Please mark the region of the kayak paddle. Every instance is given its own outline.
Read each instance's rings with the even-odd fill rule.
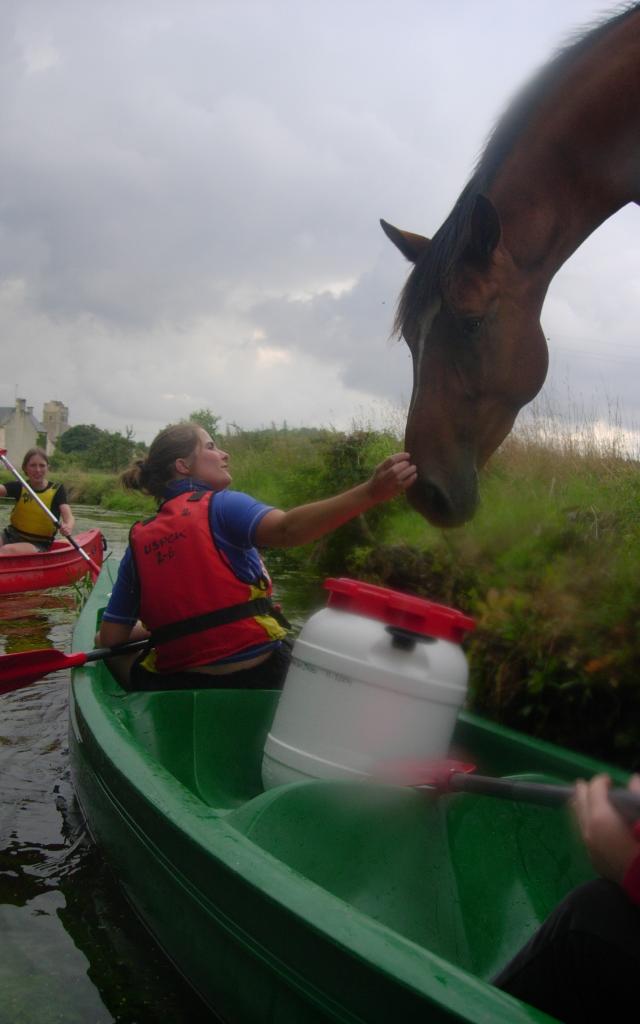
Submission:
[[[0,695],[24,687],[50,673],[82,665],[88,662],[105,659],[141,650],[150,643],[148,639],[135,640],[109,648],[98,648],[88,652],[77,652],[65,654],[54,649],[48,649],[29,651],[0,656]]]
[[[0,449],[0,460],[7,468],[18,480],[45,513],[52,521],[58,530],[60,527],[60,522],[49,508],[45,504],[9,460],[6,454],[6,449]],[[100,572],[100,567],[76,541],[72,536],[65,537],[69,542],[79,553],[90,566],[92,579],[94,584]]]
[[[573,799],[576,791],[572,785],[549,784],[475,775],[475,765],[454,760],[429,761],[407,760],[379,764],[375,766],[374,776],[377,780],[418,788],[433,789],[439,793],[465,792],[548,806],[559,806]],[[640,821],[640,795],[623,788],[609,789],[609,799],[618,812],[631,824]]]

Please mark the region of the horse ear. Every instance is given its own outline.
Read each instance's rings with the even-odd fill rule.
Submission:
[[[501,227],[498,213],[490,199],[482,194],[478,194],[475,199],[475,203],[471,216],[471,236],[468,248],[468,254],[472,259],[476,259],[486,263],[497,246],[501,236]]]
[[[411,262],[415,264],[430,244],[430,240],[423,236],[398,229],[384,220],[380,219],[381,226],[387,236],[406,258]]]

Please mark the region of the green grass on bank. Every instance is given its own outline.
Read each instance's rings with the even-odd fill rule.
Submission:
[[[471,707],[493,718],[534,734],[635,769],[640,767],[640,470],[638,463],[615,456],[569,453],[517,440],[506,445],[482,476],[482,504],[474,521],[460,529],[439,532],[424,525],[406,508],[393,519],[387,541],[375,551],[361,552],[352,569],[379,582],[420,593],[464,609],[476,618],[478,628],[468,641],[471,669]]]

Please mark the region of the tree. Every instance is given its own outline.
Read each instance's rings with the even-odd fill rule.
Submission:
[[[106,470],[112,472],[118,472],[129,464],[138,446],[133,439],[132,429],[128,427],[124,436],[121,432],[101,431],[98,439],[83,456],[83,462],[87,468]]]
[[[214,438],[218,430],[218,425],[220,421],[220,417],[215,415],[209,408],[202,408],[191,413],[189,417],[189,421],[195,423],[201,427],[213,438]]]
[[[91,448],[99,439],[103,431],[93,424],[89,425],[81,425],[83,424],[68,428],[59,438],[56,444],[57,450],[64,453],[84,452]]]

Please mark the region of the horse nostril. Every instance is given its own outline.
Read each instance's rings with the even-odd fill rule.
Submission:
[[[434,526],[445,527],[452,527],[461,525],[467,521],[473,516],[477,503],[477,488],[472,486],[452,492],[457,495],[457,501],[453,498],[452,493],[428,478],[419,478],[407,493],[407,497],[415,509]]]
[[[456,519],[451,501],[442,489],[431,481],[419,478],[408,492],[408,498],[417,511],[435,525],[447,526]]]
[[[425,491],[428,503],[438,517],[447,520],[450,516],[452,512],[451,502],[443,491],[438,486],[428,481],[425,485]]]

